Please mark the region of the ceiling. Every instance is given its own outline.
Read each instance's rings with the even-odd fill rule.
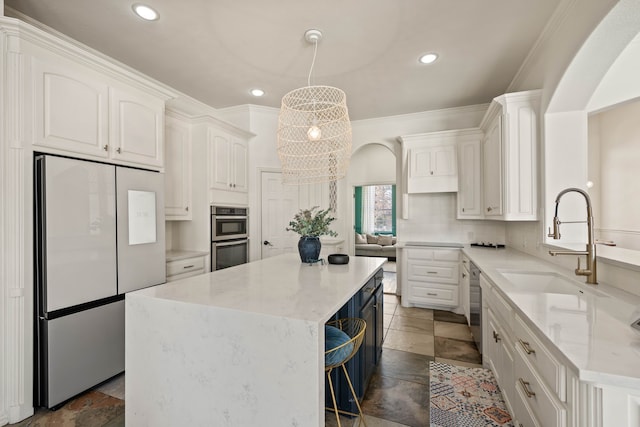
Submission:
[[[5,0],[5,13],[10,16],[12,8],[215,108],[221,108],[248,103],[279,108],[283,94],[306,85],[314,48],[303,39],[306,29],[316,28],[322,31],[311,84],[335,86],[345,90],[351,119],[363,119],[485,103],[506,91],[558,4],[558,0],[327,0],[314,2],[307,0],[149,0],[145,2],[160,13],[159,21],[145,22],[132,13],[132,3],[146,1],[128,0]],[[431,65],[418,64],[418,56],[433,51],[441,56]],[[248,91],[257,86],[266,92],[262,98],[252,97]]]

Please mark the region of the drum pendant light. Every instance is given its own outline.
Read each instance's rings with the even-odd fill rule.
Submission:
[[[336,87],[311,85],[311,77],[316,56],[318,43],[322,36],[320,30],[307,30],[304,38],[314,45],[314,54],[306,87],[296,89],[283,96],[278,122],[277,148],[282,167],[283,184],[302,184],[328,182],[333,182],[346,176],[351,154],[352,134],[345,93]]]

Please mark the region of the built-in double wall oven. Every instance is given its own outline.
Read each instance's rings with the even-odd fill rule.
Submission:
[[[245,263],[249,261],[249,248],[248,229],[249,213],[248,207],[211,206],[211,271],[222,269]]]

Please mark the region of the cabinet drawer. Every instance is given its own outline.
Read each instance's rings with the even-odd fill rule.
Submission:
[[[525,353],[520,346],[516,346],[515,369],[516,390],[518,395],[522,395],[524,403],[530,408],[531,412],[541,425],[547,427],[563,427],[567,425],[567,412],[563,404],[559,402],[554,393],[547,388],[531,366],[527,362]]]
[[[417,249],[413,248],[407,250],[407,257],[409,262],[416,261],[418,262],[423,261],[434,261],[455,262],[459,262],[460,253],[459,249],[424,248]]]
[[[530,407],[526,404],[527,398],[520,384],[517,384],[514,399],[513,408],[514,412],[513,416],[518,419],[514,426],[529,427],[546,427],[541,425],[533,414]]]
[[[453,286],[442,285],[436,286],[425,286],[425,284],[420,282],[413,282],[409,281],[410,297],[411,302],[437,305],[451,307],[456,307],[458,304],[458,286]]]
[[[459,261],[460,251],[456,249],[438,249],[434,250],[433,257],[434,261],[448,261],[458,263]]]
[[[458,264],[447,263],[423,262],[409,262],[408,267],[408,280],[420,281],[457,284],[459,279],[458,276]]]
[[[519,316],[516,316],[515,326],[514,328],[516,336],[516,345],[522,352],[523,356],[531,365],[542,379],[556,394],[561,401],[566,401],[566,377],[565,366],[558,362],[540,342]]]
[[[500,319],[504,324],[509,325],[513,324],[513,310],[509,304],[498,292],[494,287],[492,290],[491,304],[494,310]]]
[[[204,257],[199,257],[189,258],[173,261],[169,261],[166,265],[166,273],[167,277],[171,276],[201,270],[204,274]]]

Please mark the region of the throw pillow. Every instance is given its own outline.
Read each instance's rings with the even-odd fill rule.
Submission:
[[[378,242],[378,236],[375,236],[370,234],[366,234],[367,243],[372,244],[377,244]]]
[[[393,240],[391,235],[379,235],[378,238],[378,244],[382,246],[389,246],[393,244]]]
[[[355,234],[355,244],[367,244],[367,239],[365,235],[364,234],[356,233]]]

